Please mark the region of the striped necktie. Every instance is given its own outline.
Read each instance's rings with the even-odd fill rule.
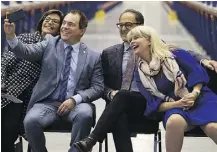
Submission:
[[[64,101],[66,96],[67,88],[68,81],[71,67],[70,67],[72,55],[73,47],[71,46],[67,46],[66,51],[65,49],[66,53],[65,63],[64,70],[62,76],[63,76],[61,82],[61,86],[59,94],[59,99],[60,101]]]
[[[130,56],[127,62],[126,69],[124,73],[123,72],[123,77],[122,82],[121,89],[129,90],[131,85],[134,71],[135,67],[135,60],[132,49],[127,50],[130,51]]]

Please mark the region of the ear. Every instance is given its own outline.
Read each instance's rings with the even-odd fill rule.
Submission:
[[[148,44],[148,46],[151,46],[151,42],[150,39],[146,38],[146,40]]]
[[[148,45],[149,46],[151,46],[151,42],[149,40]]]
[[[84,35],[85,31],[86,33],[86,28],[82,29],[81,30],[81,36]]]

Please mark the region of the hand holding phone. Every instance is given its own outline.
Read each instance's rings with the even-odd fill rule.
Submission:
[[[10,40],[14,38],[15,36],[15,25],[12,21],[12,23],[9,22],[8,16],[8,12],[6,12],[6,19],[4,19],[4,31],[6,35],[7,40]]]

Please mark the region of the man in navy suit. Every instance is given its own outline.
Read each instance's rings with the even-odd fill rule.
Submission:
[[[72,127],[70,147],[69,152],[74,152],[78,151],[71,145],[75,142],[87,136],[90,132],[93,121],[93,108],[91,102],[101,97],[104,89],[104,85],[101,62],[99,53],[93,51],[80,41],[86,30],[88,23],[87,17],[81,12],[77,10],[69,11],[64,18],[61,26],[60,33],[61,37],[59,36],[54,37],[50,35],[45,35],[45,40],[36,44],[25,45],[20,42],[15,35],[15,27],[14,23],[9,23],[7,18],[5,21],[4,28],[9,46],[11,47],[16,56],[34,62],[40,62],[42,66],[41,75],[33,91],[27,110],[27,114],[24,120],[24,124],[27,138],[31,147],[34,152],[46,152],[45,141],[45,137],[43,132],[44,128],[52,124],[57,119],[62,118],[68,121],[72,122]]]

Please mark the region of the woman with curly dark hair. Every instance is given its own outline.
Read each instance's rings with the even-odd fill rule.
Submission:
[[[38,79],[41,69],[41,65],[37,63],[30,62],[16,57],[12,51],[11,53],[10,48],[5,51],[1,57],[1,83],[4,84],[2,89],[8,94],[17,98],[24,103],[15,103],[1,96],[2,120],[2,152],[14,152],[14,144],[20,132],[20,123],[22,125],[23,118],[26,112],[26,108],[30,99],[32,92],[32,90]],[[37,26],[36,32],[32,33],[28,33],[20,34],[17,38],[24,43],[29,44],[36,43],[42,41],[46,34],[50,34],[54,36],[59,35],[60,28],[64,14],[61,11],[52,9],[44,13]]]

